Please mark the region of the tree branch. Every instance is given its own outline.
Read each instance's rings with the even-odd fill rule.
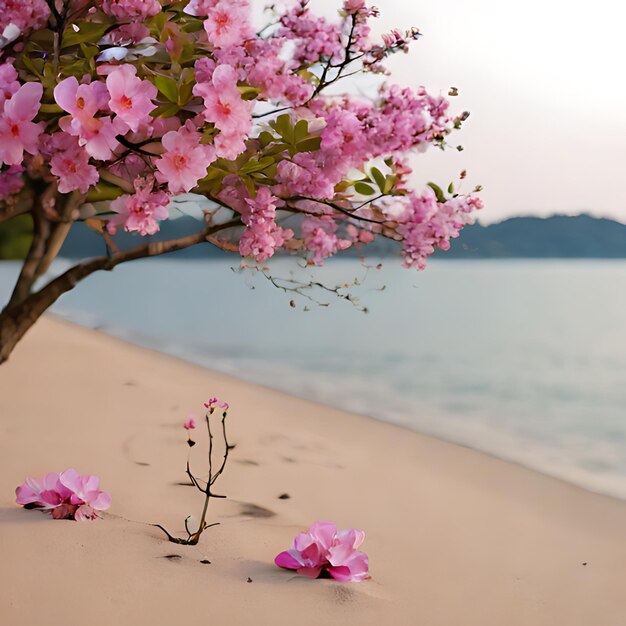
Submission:
[[[82,279],[97,271],[102,270],[110,271],[120,264],[139,259],[158,256],[185,249],[206,241],[208,237],[222,230],[240,225],[240,220],[236,219],[221,225],[213,226],[208,226],[200,232],[173,240],[161,242],[151,242],[123,251],[115,253],[110,256],[103,256],[81,262],[56,278],[34,295],[34,297],[41,296],[54,297],[54,301],[61,295],[70,290]]]
[[[35,196],[33,190],[27,185],[22,192],[16,197],[12,198],[11,203],[4,201],[0,203],[0,223],[8,220],[12,218],[29,212],[33,209]]]

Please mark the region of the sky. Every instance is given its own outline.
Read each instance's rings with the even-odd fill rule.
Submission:
[[[626,187],[622,183],[626,161],[626,84],[624,80],[626,3],[619,0],[527,0],[521,4],[499,0],[374,0],[382,15],[375,22],[376,32],[417,26],[424,35],[412,48],[409,55],[398,54],[388,62],[394,82],[413,86],[424,85],[433,91],[446,93],[451,86],[457,87],[461,95],[452,99],[453,111],[469,110],[471,114],[463,129],[451,137],[451,143],[463,145],[464,151],[430,152],[415,158],[416,183],[432,181],[444,184],[457,179],[461,169],[469,171],[463,190],[470,191],[477,183],[485,187],[482,196],[486,205],[480,221],[494,222],[516,215],[578,214],[584,212],[626,222]],[[331,14],[341,0],[312,0],[310,7]]]

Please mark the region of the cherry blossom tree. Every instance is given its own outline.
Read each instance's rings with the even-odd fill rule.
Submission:
[[[437,248],[444,249],[481,206],[478,196],[431,184],[423,191],[411,188],[409,156],[432,145],[445,149],[449,133],[460,127],[467,114],[452,115],[446,97],[387,83],[384,61],[395,52],[406,52],[419,31],[394,31],[377,39],[370,34],[370,22],[378,13],[362,0],[344,0],[335,20],[314,14],[308,0],[293,0],[283,8],[269,7],[267,24],[259,30],[253,25],[249,0],[0,0],[0,222],[28,213],[32,217],[33,239],[10,298],[0,316],[0,363],[6,360],[19,340],[51,304],[89,275],[140,258],[153,257],[201,244],[216,246],[262,263],[279,252],[301,256],[313,265],[351,246],[365,246],[378,236],[397,240],[405,266],[424,269],[426,258]],[[196,234],[173,240],[156,242],[141,239],[158,231],[177,195],[192,192],[211,201]],[[71,229],[81,221],[101,235],[108,254],[87,258],[46,283],[47,272]],[[350,95],[349,78],[360,72],[381,76],[379,89],[371,98]],[[123,230],[137,235],[137,245],[121,250],[115,234]]]

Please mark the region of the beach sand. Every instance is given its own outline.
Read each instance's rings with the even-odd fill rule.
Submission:
[[[601,496],[465,448],[259,387],[48,317],[29,334],[0,373],[0,622],[3,626],[66,625],[115,626],[228,624],[329,624],[451,626],[623,626],[626,622],[626,503]],[[206,531],[197,547],[173,545],[151,523],[159,522],[178,532],[186,515],[200,513],[202,494],[183,484],[187,449],[182,421],[211,394],[230,401],[230,436],[236,446],[216,490],[229,498],[211,501],[208,521],[221,524]],[[319,519],[365,530],[372,580],[355,584],[302,578],[272,565],[275,554],[289,546],[294,534]],[[87,522],[56,521],[41,513],[14,505],[14,488],[27,476],[70,468],[99,475],[114,504],[102,520]],[[202,473],[200,444],[193,449],[197,473]]]

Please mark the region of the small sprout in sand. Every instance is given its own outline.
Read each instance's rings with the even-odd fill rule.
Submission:
[[[99,478],[93,475],[81,476],[73,469],[69,469],[64,472],[58,473],[50,473],[40,478],[27,477],[23,484],[16,488],[16,503],[22,505],[26,508],[39,508],[51,513],[53,519],[73,519],[79,521],[92,520],[98,517],[100,512],[110,508],[111,498],[109,494],[99,489]]]
[[[328,522],[318,521],[305,532],[297,534],[290,549],[279,554],[275,559],[275,564],[282,568],[296,570],[298,574],[311,578],[328,577],[344,582],[359,582],[369,577],[369,566],[367,554],[356,550],[364,542],[365,532],[356,529],[338,530],[335,524]]]
[[[210,498],[225,498],[226,496],[214,494],[212,488],[216,481],[223,472],[227,463],[229,452],[235,447],[228,442],[226,427],[226,420],[229,407],[228,403],[222,402],[217,398],[213,397],[203,404],[206,410],[205,420],[208,436],[208,472],[205,479],[196,476],[191,472],[189,454],[187,455],[186,473],[191,482],[204,496],[203,508],[199,520],[190,514],[184,521],[187,537],[175,537],[160,524],[154,524],[164,532],[170,542],[183,545],[196,545],[203,531],[218,524],[207,524],[206,519]],[[214,467],[214,438],[212,426],[213,415],[221,413],[222,458],[218,468]],[[194,417],[190,415],[183,425],[188,435],[187,443],[190,448],[197,443],[191,439],[190,431],[195,429],[197,425]]]

